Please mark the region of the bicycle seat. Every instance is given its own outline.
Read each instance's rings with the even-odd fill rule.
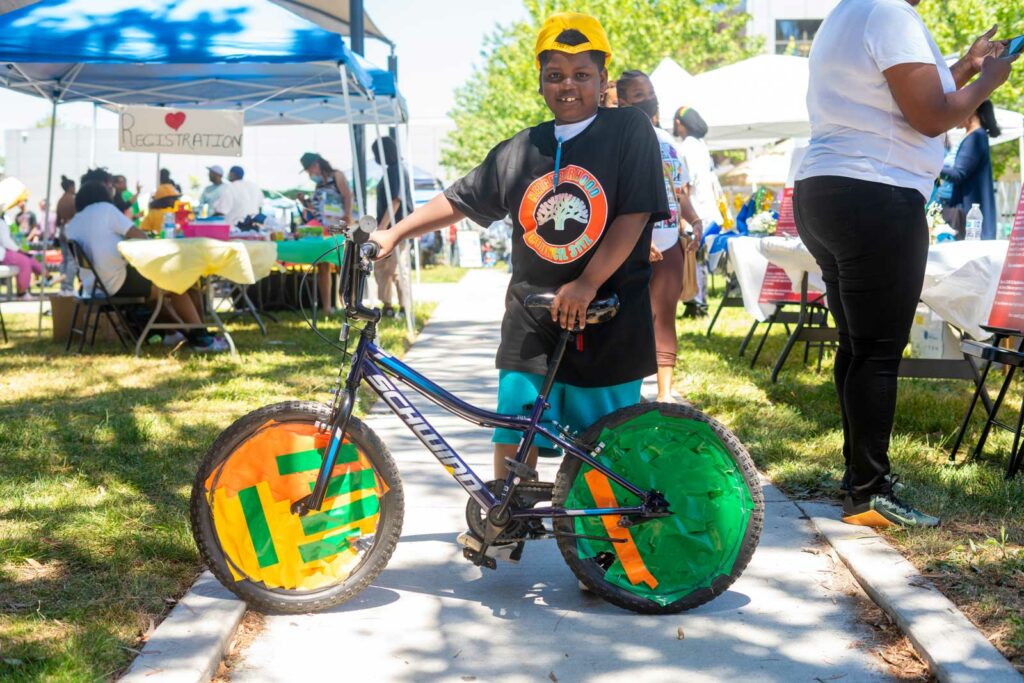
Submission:
[[[617,295],[613,294],[607,297],[593,300],[587,308],[586,324],[596,324],[608,321],[615,317],[621,305]],[[536,308],[550,310],[555,298],[554,292],[527,295],[524,300],[524,305],[528,308]]]

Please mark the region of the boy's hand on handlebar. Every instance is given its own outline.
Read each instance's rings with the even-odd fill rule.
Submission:
[[[580,278],[566,284],[559,288],[551,307],[552,320],[557,323],[561,328],[571,330],[576,322],[581,330],[585,327],[586,321],[587,308],[596,296],[597,289]]]
[[[379,250],[375,260],[379,260],[388,257],[396,246],[390,236],[390,231],[377,231],[372,234],[370,240],[379,246]]]

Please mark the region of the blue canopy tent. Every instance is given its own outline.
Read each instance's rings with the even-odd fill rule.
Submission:
[[[0,87],[44,98],[53,104],[53,124],[59,103],[90,101],[113,110],[125,104],[244,110],[247,125],[298,123],[399,123],[407,120],[406,108],[391,76],[355,57],[335,31],[322,27],[342,23],[332,3],[316,0],[108,0],[0,0]],[[52,126],[46,202],[50,206],[52,178],[53,132]],[[369,21],[368,33],[381,35]]]

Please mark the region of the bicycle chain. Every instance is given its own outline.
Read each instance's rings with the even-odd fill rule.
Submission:
[[[534,505],[539,502],[550,501],[553,493],[553,483],[536,481],[524,481],[517,486],[512,499],[512,507],[521,508]],[[536,536],[547,533],[540,519],[515,519],[503,528],[494,543],[506,543],[527,540],[527,536]],[[470,531],[481,539],[485,538],[487,522],[481,506],[471,497],[467,503],[466,516]],[[499,495],[504,484],[500,479],[485,483],[489,490],[495,495]]]

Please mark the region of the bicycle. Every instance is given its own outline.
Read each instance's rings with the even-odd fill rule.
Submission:
[[[367,241],[373,225],[339,229],[346,239],[341,268],[341,288],[346,317],[340,336],[342,359],[333,403],[287,402],[263,407],[237,420],[217,438],[201,462],[192,491],[189,521],[202,558],[220,582],[256,610],[300,614],[341,604],[367,587],[388,563],[401,534],[404,504],[402,482],[388,448],[353,412],[357,389],[364,383],[396,414],[468,494],[466,518],[478,547],[464,547],[463,556],[479,567],[497,568],[488,551],[493,545],[515,543],[520,554],[526,542],[553,537],[573,574],[595,594],[620,607],[640,613],[674,613],[701,605],[725,591],[743,571],[755,550],[763,523],[764,503],[755,468],[745,448],[724,426],[690,405],[647,403],[625,408],[604,417],[580,435],[543,421],[547,396],[574,331],[562,331],[540,393],[527,416],[499,414],[470,405],[374,344],[380,313],[362,304],[377,245]],[[508,427],[524,434],[505,480],[485,481],[475,473],[396,386],[396,381],[451,413],[484,428]],[[538,435],[550,440],[565,454],[554,482],[540,482],[525,458]],[[616,315],[619,301],[613,296],[593,302],[587,312],[587,324],[597,325]],[[363,324],[354,353],[349,353],[351,320]],[[536,295],[525,301],[531,307],[548,307],[554,295]]]

